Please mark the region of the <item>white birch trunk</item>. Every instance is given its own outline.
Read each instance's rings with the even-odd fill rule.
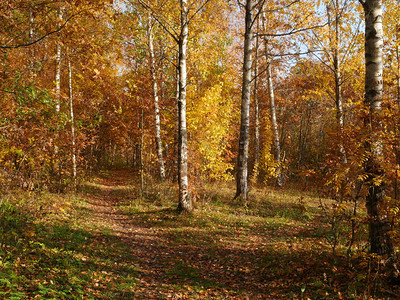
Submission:
[[[144,148],[144,116],[143,101],[143,97],[142,99],[141,108],[139,125],[140,129],[140,145],[139,149],[140,165],[140,184],[141,198],[144,198],[145,194],[144,187],[145,183],[144,182],[144,171],[145,173],[144,164],[144,154],[143,156]]]
[[[187,77],[187,61],[186,63],[187,55],[188,31],[188,5],[187,0],[180,0],[181,12],[181,31],[179,39],[179,97],[178,101],[179,115],[179,133],[178,156],[178,169],[179,191],[179,198],[178,211],[192,212],[193,208],[193,204],[189,194],[188,183],[188,160],[187,137],[186,110],[186,99]]]
[[[334,12],[335,20],[335,26],[336,27],[332,28],[332,20],[330,12],[330,8],[328,5],[327,9],[329,29],[329,35],[330,43],[333,49],[333,67],[335,87],[335,95],[336,117],[338,129],[339,137],[339,150],[343,163],[347,163],[347,157],[345,149],[343,144],[344,118],[343,106],[342,87],[341,64],[341,60],[339,48],[340,46],[340,23],[341,13],[338,0],[336,0],[333,8]]]
[[[68,58],[68,69],[69,91],[70,113],[71,130],[72,146],[72,171],[74,183],[74,186],[76,186],[77,180],[77,173],[76,152],[76,145],[75,126],[74,111],[73,100],[73,96],[72,75],[72,70],[70,58]]]
[[[275,162],[277,166],[276,168],[277,178],[277,184],[280,188],[283,185],[281,167],[281,153],[280,144],[279,131],[276,114],[276,110],[274,92],[274,88],[272,76],[271,63],[271,59],[267,63],[267,67],[268,85],[270,104],[271,122],[274,140],[274,156]],[[268,58],[268,52],[267,55]],[[266,45],[267,47],[267,42]]]
[[[180,87],[179,72],[179,55],[178,55],[176,71],[176,87],[175,85],[176,90],[176,94],[175,121],[175,129],[174,142],[175,160],[176,165],[178,165],[178,172],[177,177],[179,183],[179,157],[178,159],[179,153],[179,125],[179,121],[180,117],[179,108]]]
[[[382,0],[366,0],[363,4],[365,15],[365,63],[366,67],[365,84],[365,104],[369,109],[369,114],[365,120],[366,128],[369,132],[370,141],[366,141],[366,152],[370,155],[365,165],[365,171],[368,177],[365,183],[369,188],[369,192],[366,199],[366,205],[368,213],[370,252],[383,255],[392,255],[394,250],[391,238],[389,232],[391,229],[391,223],[385,210],[385,188],[384,183],[376,184],[375,180],[385,176],[384,171],[380,165],[379,158],[382,154],[382,146],[380,138],[377,134],[381,129],[379,118],[383,96],[383,51]]]
[[[237,188],[235,198],[242,197],[245,205],[247,205],[248,191],[248,159],[249,137],[249,119],[251,88],[252,50],[253,52],[253,40],[254,36],[253,31],[253,26],[254,0],[247,0],[245,8],[246,12],[245,19],[244,55],[243,68],[242,93],[241,102],[241,117],[239,142],[238,160],[236,182]]]
[[[30,46],[28,51],[29,55],[29,62],[30,68],[29,66],[31,79],[32,81],[34,76],[35,54],[34,47]],[[34,31],[33,27],[34,23],[34,19],[32,11],[32,9],[30,9],[29,12],[29,21],[30,25],[29,30],[29,40],[31,44],[34,40]]]
[[[155,138],[157,155],[159,163],[160,177],[163,182],[165,178],[165,171],[163,155],[162,148],[161,129],[160,114],[159,104],[158,87],[156,75],[155,58],[154,52],[153,37],[152,28],[153,28],[150,14],[149,12],[148,23],[149,21],[148,28],[148,38],[150,57],[150,69],[152,80],[153,91],[154,103],[154,109],[155,131]]]
[[[62,46],[60,41],[57,42],[56,57],[56,65],[55,86],[55,100],[56,102],[55,107],[57,112],[60,112],[61,92],[61,62],[62,50]],[[59,8],[58,17],[61,22],[63,18],[63,13],[61,8]]]
[[[260,146],[260,117],[259,108],[258,87],[258,70],[259,72],[258,63],[258,54],[259,40],[257,35],[256,40],[255,54],[254,65],[255,63],[254,70],[254,101],[255,123],[255,153],[254,166],[258,169],[253,170],[258,174],[259,170],[259,166]],[[258,24],[257,22],[257,27],[259,27]]]
[[[276,172],[277,174],[277,184],[280,188],[283,184],[283,178],[281,168],[281,150],[279,133],[279,129],[277,121],[276,112],[275,100],[274,93],[274,88],[271,63],[272,61],[269,56],[269,50],[268,39],[265,35],[264,39],[265,55],[266,56],[267,70],[268,88],[269,94],[270,106],[271,122],[273,134],[274,142],[274,159],[277,166]],[[265,11],[262,11],[262,17],[263,21],[262,23],[264,33],[266,30],[265,20],[266,21]]]

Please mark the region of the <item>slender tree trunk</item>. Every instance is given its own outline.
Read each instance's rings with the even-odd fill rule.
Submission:
[[[60,44],[57,45],[56,60],[56,68],[55,85],[56,85],[55,89],[55,93],[56,109],[57,112],[60,112],[60,108],[61,88],[60,84],[61,80],[61,54],[62,48]]]
[[[144,117],[143,98],[142,101],[140,116],[140,142],[139,150],[140,170],[140,184],[141,198],[145,197],[144,196],[144,171],[145,173],[144,164],[144,157],[143,153],[144,143]]]
[[[148,38],[150,57],[150,69],[152,80],[153,91],[154,103],[154,108],[155,130],[155,134],[156,148],[159,165],[160,177],[163,182],[165,178],[165,171],[163,155],[162,148],[161,129],[160,114],[159,103],[158,88],[156,74],[155,62],[154,51],[153,38],[152,27],[153,29],[152,22],[152,18],[149,12],[148,23]]]
[[[267,67],[268,85],[270,102],[271,120],[275,146],[274,153],[274,158],[277,165],[276,169],[277,175],[277,184],[280,188],[283,184],[282,180],[281,163],[281,154],[279,132],[276,114],[276,110],[274,92],[273,80],[272,79],[271,61],[267,62]]]
[[[60,41],[58,41],[56,51],[56,65],[55,86],[55,90],[56,112],[60,112],[61,91],[61,66],[62,46]],[[58,17],[60,21],[61,22],[63,18],[63,13],[62,8],[59,8],[58,15]]]
[[[235,198],[242,197],[245,205],[247,205],[248,189],[248,159],[249,137],[249,119],[251,88],[251,76],[252,62],[253,40],[253,26],[254,0],[247,0],[246,5],[244,48],[243,76],[241,104],[241,117],[239,141],[238,161],[236,181],[237,187]]]
[[[178,156],[179,158],[179,131],[180,133],[179,126],[179,118],[180,120],[179,106],[180,88],[179,81],[180,83],[179,76],[179,55],[177,60],[176,75],[176,87],[175,85],[176,91],[176,99],[175,115],[176,115],[175,119],[175,123],[174,148],[174,156],[175,162],[178,167],[177,181],[179,182],[179,161]]]
[[[327,7],[329,30],[330,34],[329,35],[330,43],[334,50],[333,53],[333,67],[335,87],[335,95],[336,117],[338,129],[339,137],[339,150],[343,163],[347,163],[347,157],[345,149],[343,143],[344,119],[343,105],[342,88],[341,61],[339,49],[340,45],[340,22],[341,14],[339,6],[339,2],[340,1],[336,0],[333,8],[335,18],[334,22],[336,27],[332,28],[333,23],[330,12],[331,8],[329,6]]]
[[[304,114],[301,115],[299,130],[299,135],[298,150],[298,154],[297,169],[300,170],[302,166],[303,158],[303,135],[304,137],[303,130],[304,132],[303,124],[304,124],[303,120],[303,116]]]
[[[256,175],[258,175],[259,169],[260,143],[260,114],[259,109],[258,86],[258,74],[259,70],[258,65],[259,52],[258,54],[259,42],[259,38],[257,35],[256,37],[255,55],[254,64],[254,101],[255,123],[255,153],[254,166],[255,170],[254,171]],[[257,19],[257,32],[259,29],[259,19]]]
[[[76,142],[75,129],[74,114],[73,97],[72,76],[72,70],[70,58],[68,58],[68,70],[69,86],[69,90],[70,112],[71,129],[72,143],[72,170],[74,183],[74,187],[76,187],[77,181],[77,173],[76,152]]]
[[[28,48],[29,57],[29,61],[30,77],[32,81],[34,76],[35,54],[34,47],[32,46]],[[34,23],[34,18],[32,10],[32,8],[30,8],[29,13],[29,25],[30,23],[29,32],[29,41],[32,43],[34,40],[34,31],[33,27]]]
[[[188,29],[188,5],[187,0],[180,0],[181,12],[181,33],[179,39],[179,97],[178,101],[179,113],[179,134],[178,157],[178,169],[179,191],[179,198],[178,211],[192,212],[193,208],[192,200],[189,194],[188,183],[188,160],[187,137],[186,110],[186,99],[187,77],[187,67],[186,63],[187,55]]]
[[[396,171],[394,183],[395,200],[397,201],[399,197],[398,180],[398,175],[400,168],[400,124],[398,121],[396,125],[395,124],[395,128],[396,136],[397,140],[395,148],[396,164]],[[400,109],[400,48],[398,45],[396,48],[397,71],[396,77],[397,83],[397,93],[396,98],[397,110],[399,113]],[[396,43],[399,43],[399,34],[397,34],[396,37]],[[399,32],[400,28],[400,24],[397,27],[397,32]]]
[[[58,37],[56,51],[56,56],[55,60],[56,65],[55,76],[55,109],[58,114],[60,112],[61,100],[61,76],[62,54],[62,50],[61,39],[59,35]],[[61,159],[58,157],[59,153],[59,143],[60,133],[56,130],[54,137],[54,151],[55,157],[51,159],[51,162],[53,175],[58,181],[58,188],[62,187],[61,186],[62,167]],[[58,7],[58,15],[59,21],[61,24],[63,17],[63,11],[62,7]]]
[[[400,48],[398,45],[396,48],[397,66],[397,101],[400,106]],[[400,25],[396,26],[398,27],[397,31],[399,34],[397,35],[400,35]],[[398,36],[397,38],[397,43],[399,43],[400,42],[400,38]]]
[[[276,112],[275,100],[274,93],[274,89],[272,73],[271,60],[269,56],[269,51],[268,38],[264,36],[265,57],[266,55],[267,71],[268,87],[270,103],[270,108],[272,128],[274,141],[274,159],[277,166],[276,173],[277,171],[277,184],[280,188],[283,184],[283,181],[281,167],[281,149],[279,133],[279,129],[277,121]],[[265,25],[266,19],[265,12],[263,9],[262,14],[262,19],[263,31],[266,32],[266,23]]]
[[[365,103],[369,110],[369,114],[366,118],[365,123],[369,132],[369,140],[365,142],[367,152],[370,156],[365,164],[365,170],[368,175],[368,178],[365,183],[369,186],[369,192],[366,199],[366,204],[369,221],[369,239],[371,252],[383,255],[393,255],[393,247],[392,240],[389,234],[391,227],[391,223],[385,211],[386,207],[385,194],[385,186],[383,182],[379,183],[385,176],[383,168],[380,166],[379,159],[382,155],[382,146],[380,137],[377,135],[380,130],[381,125],[379,120],[379,116],[383,95],[383,51],[382,0],[367,0],[362,2],[365,14],[365,63],[366,67],[365,88]]]

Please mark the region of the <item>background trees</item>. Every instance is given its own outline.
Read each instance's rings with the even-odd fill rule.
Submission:
[[[369,68],[378,64],[369,64],[365,75],[360,54],[365,46],[369,57],[369,43],[364,46],[360,29],[365,23],[360,7],[353,2],[337,0],[313,2],[249,1],[239,4],[228,1],[180,1],[178,10],[176,1],[117,1],[113,3],[72,1],[32,1],[2,1],[0,11],[0,49],[1,53],[0,92],[1,117],[0,122],[0,158],[3,191],[13,185],[28,189],[48,189],[60,191],[70,188],[72,183],[96,170],[106,167],[127,166],[134,168],[142,187],[142,194],[146,198],[146,187],[160,179],[180,184],[179,208],[188,212],[194,208],[190,194],[196,195],[196,185],[210,181],[237,181],[237,196],[248,202],[248,178],[255,184],[275,183],[279,186],[289,183],[313,184],[328,187],[333,198],[355,202],[367,196],[371,220],[378,220],[374,213],[384,186],[388,200],[398,199],[399,141],[398,111],[400,91],[398,2],[386,1],[388,37],[382,45],[382,68],[388,76],[377,79],[380,84],[386,83],[387,93],[369,91],[377,80],[369,78]],[[389,212],[385,227],[394,226],[395,213]],[[374,252],[387,253],[382,247],[378,245]],[[369,16],[369,1],[364,3]],[[384,209],[394,206],[389,200]],[[378,69],[371,78],[383,73]],[[369,196],[364,191],[370,183]]]

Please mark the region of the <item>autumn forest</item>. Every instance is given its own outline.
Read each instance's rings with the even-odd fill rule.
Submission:
[[[11,299],[398,299],[400,295],[400,203],[400,4],[397,0],[212,0],[0,0],[0,298]]]

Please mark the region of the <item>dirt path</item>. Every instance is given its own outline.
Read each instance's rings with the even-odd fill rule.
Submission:
[[[237,272],[232,272],[226,269],[223,262],[209,255],[209,251],[202,245],[170,245],[168,236],[161,228],[153,228],[146,224],[141,224],[134,215],[130,216],[121,211],[120,205],[130,200],[134,201],[134,195],[128,184],[133,175],[129,170],[114,170],[99,178],[93,183],[92,192],[87,194],[86,199],[90,215],[86,218],[102,224],[110,230],[110,234],[118,238],[128,245],[134,259],[133,263],[138,269],[137,278],[138,282],[135,288],[135,298],[140,299],[211,299],[264,299],[268,298],[265,292],[266,284],[258,279],[254,283],[254,274],[248,274],[245,270],[239,277]],[[221,249],[217,256],[240,264],[240,256],[254,256],[258,253],[243,253],[239,251]],[[198,281],[198,289],[192,290],[193,282],[187,285],[188,281]],[[197,265],[197,269],[190,267],[184,268],[188,265]]]
[[[139,203],[131,181],[135,175],[128,170],[113,170],[101,176],[88,186],[85,196],[87,215],[83,218],[89,222],[87,229],[93,228],[94,242],[100,241],[107,251],[106,258],[96,263],[97,254],[90,255],[96,264],[96,272],[122,281],[126,274],[133,279],[116,288],[106,284],[94,289],[93,294],[97,297],[108,291],[107,299],[342,299],[347,298],[358,299],[360,295],[355,286],[360,284],[358,273],[347,269],[344,256],[333,256],[326,238],[329,228],[317,214],[311,218],[303,213],[306,208],[311,214],[313,206],[300,205],[292,199],[292,206],[287,200],[282,204],[274,198],[271,202],[259,203],[247,211],[229,202],[229,185],[224,191],[222,186],[218,187],[223,197],[198,202],[199,208],[193,215],[180,215],[175,212],[174,189],[165,198],[161,187],[148,188],[155,192]],[[262,205],[267,205],[263,214],[256,209]],[[214,195],[211,189],[206,189],[205,197]],[[126,268],[134,266],[134,271],[125,273]],[[269,215],[274,209],[277,214]],[[279,217],[284,213],[287,217]]]
[[[114,170],[109,174],[100,178],[95,181],[97,192],[87,199],[90,208],[92,213],[90,217],[103,224],[112,230],[111,235],[118,237],[125,242],[129,244],[132,254],[136,259],[135,263],[139,270],[138,276],[140,281],[138,285],[139,289],[138,296],[142,296],[148,299],[152,298],[157,299],[173,295],[158,291],[163,285],[163,269],[159,261],[165,258],[159,246],[161,241],[152,229],[145,226],[140,226],[134,223],[132,217],[122,212],[118,207],[122,203],[126,202],[126,197],[132,197],[135,195],[129,195],[128,184],[133,175],[129,170]]]

